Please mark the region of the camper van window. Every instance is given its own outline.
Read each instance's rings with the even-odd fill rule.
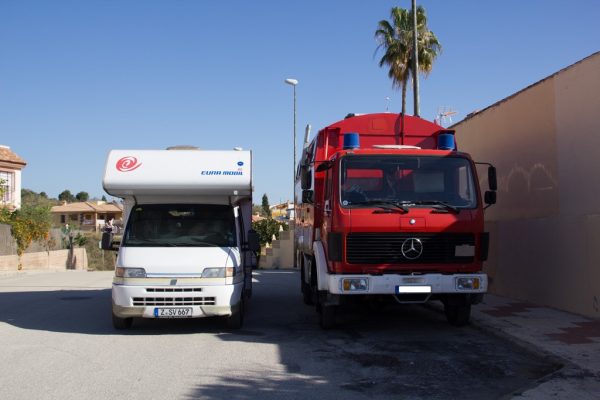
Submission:
[[[124,234],[122,246],[127,247],[236,247],[235,232],[235,220],[232,206],[226,205],[178,204],[146,204],[146,205],[135,207],[130,217]]]

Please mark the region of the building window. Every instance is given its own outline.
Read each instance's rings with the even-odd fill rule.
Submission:
[[[4,171],[0,171],[0,184],[2,189],[0,192],[4,193],[0,200],[3,202],[8,203],[13,201],[14,183],[14,173]]]

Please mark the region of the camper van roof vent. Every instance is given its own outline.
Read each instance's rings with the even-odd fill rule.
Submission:
[[[173,146],[167,147],[167,150],[201,150],[198,147],[190,145],[175,145],[177,146]]]

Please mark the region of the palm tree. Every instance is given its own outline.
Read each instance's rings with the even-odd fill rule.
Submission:
[[[389,66],[388,76],[392,79],[393,88],[402,87],[402,115],[405,116],[406,106],[406,93],[408,80],[413,77],[412,67],[413,63],[413,28],[412,11],[393,6],[390,13],[391,21],[381,20],[376,31],[375,36],[379,43],[376,52],[383,48],[385,52],[379,62],[379,67]],[[418,5],[417,11],[418,53],[419,71],[426,76],[431,72],[433,63],[442,49],[441,45],[434,33],[427,28],[427,18],[423,7]]]

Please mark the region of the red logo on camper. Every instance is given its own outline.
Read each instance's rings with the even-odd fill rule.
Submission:
[[[132,156],[126,156],[128,157],[124,157],[117,161],[116,166],[117,170],[121,171],[122,172],[128,172],[132,171],[136,169],[142,165],[142,163],[138,163],[138,159]]]

